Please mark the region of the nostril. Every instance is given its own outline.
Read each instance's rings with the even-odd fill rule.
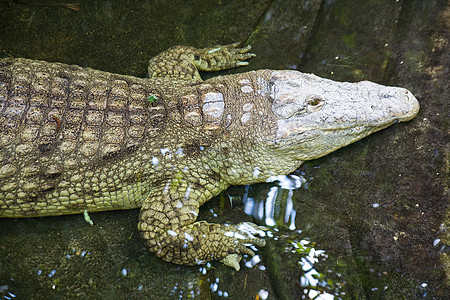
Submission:
[[[403,88],[395,92],[394,97],[395,98],[399,100],[409,102],[411,97],[411,93],[408,91],[410,90],[404,89]]]
[[[407,90],[405,90],[404,93],[404,97],[406,97],[406,101],[409,102],[411,102],[413,97],[412,93]]]

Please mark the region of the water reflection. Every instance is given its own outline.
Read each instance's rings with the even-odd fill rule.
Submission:
[[[16,296],[13,292],[9,291],[9,286],[7,285],[0,285],[0,295],[1,299],[8,299],[6,300],[15,299],[16,297]]]
[[[210,283],[210,288],[213,293],[217,293],[218,296],[223,297],[227,297],[229,296],[227,291],[224,291],[219,288],[219,285],[220,279],[216,277],[214,281]],[[208,280],[209,281],[210,281],[209,277]]]
[[[294,248],[293,252],[294,252],[300,255],[299,264],[304,272],[300,279],[301,286],[305,288],[304,293],[304,298],[308,297],[310,299],[334,299],[334,295],[327,292],[324,290],[332,290],[333,287],[329,284],[330,282],[325,279],[325,276],[317,271],[314,265],[319,263],[319,259],[325,260],[327,257],[324,250],[317,250],[313,247],[309,245],[311,241],[301,240],[298,242],[291,242]],[[337,294],[343,294],[342,292],[336,291]]]
[[[270,184],[253,185],[245,188],[243,199],[245,213],[258,220],[260,224],[271,228],[266,233],[268,245],[263,249],[263,254],[245,262],[246,268],[264,266],[274,283],[282,289],[287,289],[291,296],[295,294],[295,288],[303,293],[297,299],[334,299],[367,297],[384,298],[388,295],[392,298],[401,291],[419,298],[429,296],[430,282],[422,279],[411,278],[397,263],[391,268],[380,262],[392,260],[392,255],[397,255],[399,250],[392,243],[408,239],[408,230],[388,230],[372,220],[373,226],[366,226],[367,221],[357,222],[367,215],[358,215],[351,210],[349,219],[339,208],[331,209],[323,202],[311,201],[310,192],[303,176],[292,175],[272,177]],[[445,249],[444,243],[434,234],[429,243],[436,248]],[[377,211],[383,208],[377,201],[372,201],[365,205],[372,211]],[[297,281],[294,288],[283,281]],[[367,249],[367,244],[373,247],[377,246],[378,252]],[[441,225],[441,231],[446,230],[445,225]],[[366,242],[373,237],[373,243]],[[399,287],[400,280],[403,287]]]
[[[284,206],[285,210],[283,222],[289,225],[289,230],[295,230],[295,222],[296,212],[293,206],[292,200],[293,190],[300,188],[306,180],[302,177],[295,175],[284,176],[286,175],[282,175],[278,176],[272,176],[266,181],[271,182],[276,182],[276,185],[272,186],[269,191],[265,200],[255,200],[254,198],[248,197],[249,186],[246,186],[243,201],[245,205],[244,208],[245,213],[261,221],[264,219],[264,223],[268,226],[275,226],[276,224],[275,216],[280,214],[280,209]]]
[[[273,176],[267,180],[273,184],[269,188],[265,198],[261,199],[257,196],[253,197],[249,196],[249,186],[245,186],[245,192],[243,198],[245,213],[264,223],[267,226],[272,228],[273,232],[269,231],[266,235],[274,240],[279,240],[280,228],[286,228],[291,231],[296,231],[295,219],[297,215],[292,198],[295,190],[300,188],[307,182],[302,176],[292,175],[286,176]],[[339,284],[335,284],[331,281],[326,279],[325,275],[316,270],[316,264],[327,259],[326,250],[319,250],[315,248],[315,243],[305,239],[294,241],[286,239],[286,244],[285,251],[290,251],[296,254],[297,261],[299,266],[303,272],[299,279],[301,288],[303,287],[304,298],[313,299],[334,299],[335,296],[342,296],[346,293],[340,291]],[[260,257],[257,255],[245,263],[248,268],[253,267],[261,261]],[[296,230],[297,236],[301,234],[302,230]]]

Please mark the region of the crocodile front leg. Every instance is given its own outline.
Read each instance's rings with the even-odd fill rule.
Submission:
[[[200,205],[209,200],[218,190],[211,192],[198,185],[193,189],[185,182],[178,182],[176,187],[171,181],[153,190],[142,206],[138,226],[147,247],[159,257],[169,262],[180,264],[193,265],[202,264],[212,260],[217,260],[238,270],[239,270],[239,262],[243,254],[254,255],[253,251],[247,248],[244,244],[251,243],[257,246],[265,246],[265,240],[254,237],[255,232],[264,236],[264,231],[251,223],[244,223],[233,225],[208,223],[204,221],[195,222],[197,217]],[[225,184],[220,189],[225,188]]]
[[[149,63],[148,71],[150,77],[167,77],[187,80],[202,81],[198,71],[218,71],[243,66],[249,64],[245,60],[252,58],[256,54],[250,53],[251,45],[239,49],[239,43],[236,43],[228,45],[219,45],[202,49],[186,46],[174,46],[152,58]]]

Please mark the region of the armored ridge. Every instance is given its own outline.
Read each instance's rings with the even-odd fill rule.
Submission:
[[[264,237],[264,231],[250,223],[226,225],[196,222],[199,207],[231,184],[247,184],[266,181],[270,176],[290,173],[306,160],[317,158],[399,121],[408,121],[418,113],[419,104],[410,92],[402,88],[388,87],[369,82],[341,83],[294,71],[259,70],[241,74],[217,77],[203,82],[197,70],[213,71],[245,65],[254,54],[249,53],[250,47],[239,48],[234,44],[203,49],[176,46],[151,59],[149,66],[150,79],[142,79],[57,63],[7,58],[0,61],[0,217],[24,217],[57,215],[141,207],[138,227],[149,249],[165,260],[180,264],[198,264],[215,259],[238,269],[241,254],[254,255],[243,243],[264,246],[264,240],[255,237],[256,232]]]

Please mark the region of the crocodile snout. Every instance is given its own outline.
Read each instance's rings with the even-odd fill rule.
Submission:
[[[400,89],[397,93],[397,98],[402,99],[404,104],[405,104],[404,115],[400,116],[397,121],[404,122],[412,120],[418,113],[420,108],[420,106],[418,101],[416,98],[409,90],[405,89]]]

